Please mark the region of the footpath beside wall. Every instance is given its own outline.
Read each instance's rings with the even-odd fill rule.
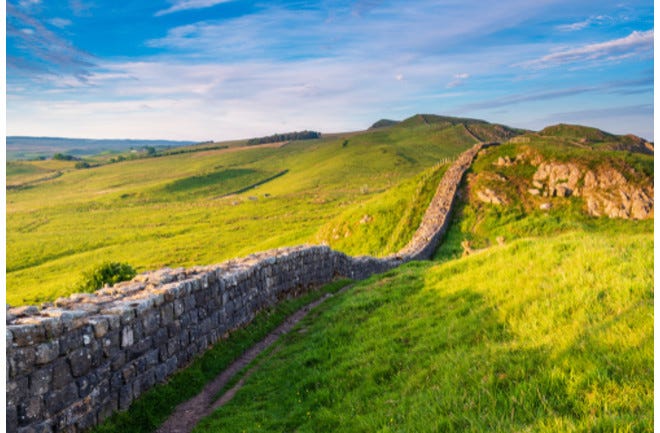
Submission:
[[[57,300],[52,307],[40,308],[31,305],[7,310],[7,405],[7,432],[82,432],[99,423],[115,411],[127,409],[133,400],[157,383],[162,381],[233,330],[248,324],[258,312],[282,299],[294,297],[339,277],[361,279],[390,269],[410,260],[427,259],[433,254],[448,224],[449,216],[460,181],[476,155],[486,144],[477,144],[458,158],[445,174],[419,228],[408,245],[399,253],[380,259],[368,256],[351,257],[324,246],[302,246],[272,250],[216,265],[183,269],[163,269],[140,275],[132,280],[89,294],[76,294]]]

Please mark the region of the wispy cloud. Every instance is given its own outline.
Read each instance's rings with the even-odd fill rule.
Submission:
[[[460,74],[455,74],[452,81],[448,83],[446,87],[448,88],[452,88],[457,87],[463,84],[470,76],[468,73],[458,73]]]
[[[20,69],[43,75],[48,74],[56,76],[69,75],[83,82],[94,65],[94,58],[90,54],[78,49],[69,42],[49,29],[39,20],[15,7],[11,3],[7,3],[7,39],[13,39],[14,46],[21,51],[21,56],[7,55],[7,64],[8,68]]]
[[[63,28],[71,25],[72,21],[71,20],[57,17],[49,20],[48,21],[50,24],[54,26],[59,28]]]
[[[636,31],[625,37],[611,40],[604,42],[585,45],[580,47],[561,50],[544,56],[537,59],[519,64],[529,68],[540,69],[554,67],[566,64],[598,61],[599,60],[604,61],[619,60],[625,58],[639,55],[652,53],[653,47],[653,40],[654,30]]]
[[[201,9],[210,7],[214,6],[218,4],[225,3],[233,1],[234,0],[174,0],[173,4],[169,8],[161,10],[155,13],[155,16],[160,16],[169,14],[185,10],[196,9]]]
[[[604,23],[614,21],[611,17],[604,15],[600,15],[596,16],[590,17],[584,20],[566,24],[559,25],[555,27],[557,30],[565,32],[570,32],[582,30],[592,25],[596,25]]]

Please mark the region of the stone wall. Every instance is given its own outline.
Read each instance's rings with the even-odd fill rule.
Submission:
[[[479,144],[460,156],[444,176],[418,230],[409,244],[398,254],[381,259],[367,256],[351,257],[324,246],[304,246],[267,251],[217,265],[184,269],[164,269],[140,275],[132,280],[89,294],[75,294],[42,308],[30,306],[7,310],[7,432],[78,432],[87,430],[116,411],[127,409],[133,400],[157,383],[162,381],[233,330],[248,324],[259,311],[283,299],[293,297],[341,276],[360,279],[388,270],[410,260],[430,258],[448,224],[448,218],[460,180],[483,144]]]

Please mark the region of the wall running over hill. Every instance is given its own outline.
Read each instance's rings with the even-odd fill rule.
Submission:
[[[419,228],[408,245],[397,254],[380,259],[367,256],[351,257],[324,246],[303,246],[273,250],[212,266],[183,269],[164,269],[140,275],[131,281],[100,290],[92,294],[75,294],[42,308],[32,306],[12,308],[7,311],[7,432],[78,432],[87,430],[118,410],[124,410],[142,393],[186,365],[229,332],[249,323],[258,312],[282,299],[294,297],[341,276],[358,280],[388,270],[410,260],[428,259],[434,251],[449,222],[449,214],[462,177],[484,144],[478,144],[461,155],[444,176]]]

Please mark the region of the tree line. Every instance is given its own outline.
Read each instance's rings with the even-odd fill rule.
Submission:
[[[247,145],[253,145],[286,141],[313,139],[320,138],[321,134],[320,132],[304,130],[305,131],[299,131],[279,134],[275,134],[268,136],[250,139],[247,141]]]

